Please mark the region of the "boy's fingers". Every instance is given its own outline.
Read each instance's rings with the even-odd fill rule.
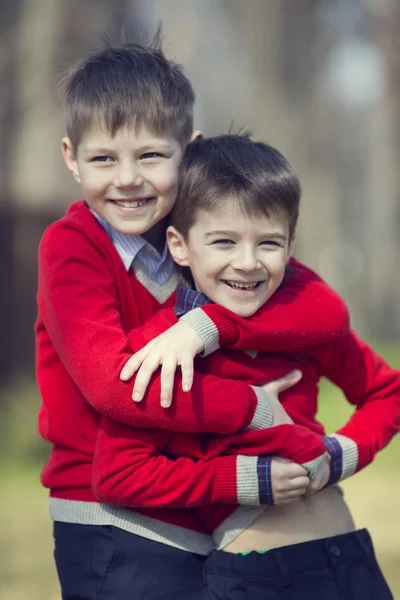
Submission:
[[[283,377],[279,379],[272,382],[271,383],[274,387],[277,394],[289,389],[293,386],[300,380],[302,376],[302,372],[299,370],[294,370]]]
[[[299,370],[294,370],[283,377],[263,385],[263,389],[269,394],[277,396],[282,392],[290,388],[296,384],[300,380],[302,376],[302,372]]]
[[[124,366],[122,370],[121,369],[120,378],[121,380],[126,381],[131,378],[138,369],[140,366],[141,362],[140,357],[139,358],[137,353],[130,358]]]
[[[133,391],[132,397],[135,402],[140,402],[143,398],[151,378],[153,374],[158,367],[159,363],[158,359],[153,359],[153,362],[148,359],[142,363],[137,375],[134,386]]]
[[[308,476],[301,476],[290,480],[290,483],[291,491],[294,491],[305,488],[304,489],[308,487],[310,483],[310,480]]]
[[[173,389],[175,374],[177,366],[177,361],[175,355],[168,357],[168,359],[164,360],[161,368],[161,406],[164,408],[168,408],[171,406]]]
[[[188,392],[192,389],[194,374],[193,360],[186,359],[181,361],[182,383],[182,388],[184,392]]]

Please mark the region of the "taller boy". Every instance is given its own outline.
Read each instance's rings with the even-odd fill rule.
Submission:
[[[92,461],[100,413],[136,427],[158,427],[178,431],[232,433],[245,428],[263,428],[272,425],[272,404],[264,389],[233,381],[227,390],[226,382],[210,375],[197,374],[191,393],[185,393],[176,385],[173,407],[165,411],[160,405],[160,377],[156,376],[143,404],[132,403],[132,386],[122,382],[118,375],[131,353],[130,334],[163,306],[174,306],[177,276],[165,245],[166,219],[175,201],[180,160],[185,144],[197,134],[192,134],[193,89],[179,67],[166,59],[159,50],[130,45],[97,52],[76,65],[65,79],[64,94],[68,137],[61,143],[66,163],[83,190],[84,200],[73,204],[64,218],[49,227],[42,238],[39,255],[38,319],[36,325],[37,377],[43,401],[39,416],[40,434],[54,446],[42,476],[42,483],[50,489],[50,507],[55,526],[55,555],[64,598],[146,598],[196,598],[201,596],[203,559],[212,546],[193,509],[130,510],[98,504],[92,490]],[[346,332],[347,315],[340,300],[312,272],[300,267],[299,278],[277,292],[273,323],[265,322],[265,339],[287,323],[290,300],[306,291],[304,301],[310,308],[305,313],[309,344],[322,343]],[[238,473],[237,457],[218,457],[210,466],[220,490],[234,490],[232,497],[226,492],[224,501],[247,503],[245,473]],[[295,331],[299,331],[303,346],[305,325],[299,303],[290,320],[289,344],[296,347]],[[316,309],[307,285],[311,280],[321,286]],[[280,317],[279,300],[285,299]],[[319,321],[321,301],[325,311]],[[183,532],[178,545],[176,531]],[[245,485],[238,494],[238,481]],[[320,299],[325,289],[325,303]]]

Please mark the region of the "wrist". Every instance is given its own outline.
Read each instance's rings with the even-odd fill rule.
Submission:
[[[217,328],[214,323],[205,313],[200,307],[193,309],[178,319],[185,323],[195,331],[199,337],[203,346],[200,352],[203,356],[207,356],[215,351],[219,348],[219,333]]]
[[[271,398],[263,388],[259,386],[250,386],[255,394],[257,400],[257,404],[251,422],[243,431],[249,431],[267,429],[273,426],[274,416],[274,410]]]

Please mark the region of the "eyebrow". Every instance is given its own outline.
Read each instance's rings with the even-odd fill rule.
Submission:
[[[240,234],[236,231],[232,230],[217,230],[209,232],[205,233],[205,238],[213,237],[217,236],[236,237]],[[286,242],[288,238],[283,234],[278,233],[274,232],[264,233],[259,236],[260,239],[269,239],[267,240],[273,239],[282,241]]]
[[[153,140],[155,141],[147,142],[137,148],[141,152],[149,151],[155,148],[161,148],[166,151],[170,151],[172,147],[168,144],[160,140]],[[83,150],[84,155],[91,154],[106,154],[115,151],[111,148],[99,147],[92,146],[94,147],[88,147]]]
[[[93,147],[88,147],[83,150],[84,155],[91,154],[108,154],[112,152],[113,151],[109,148]]]

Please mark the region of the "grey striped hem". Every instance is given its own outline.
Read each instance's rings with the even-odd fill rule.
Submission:
[[[273,426],[274,415],[274,411],[269,397],[262,387],[256,386],[251,386],[255,393],[257,397],[257,406],[251,422],[245,430],[246,431],[256,430],[267,429]]]
[[[219,331],[215,324],[202,309],[199,307],[191,310],[179,319],[183,321],[195,330],[202,340],[203,342],[204,349],[201,355],[204,357],[209,355],[219,349]]]
[[[244,505],[259,506],[260,502],[259,497],[259,486],[257,468],[258,456],[250,456],[238,455],[236,464],[237,466],[237,495],[239,504]]]
[[[328,437],[334,438],[338,441],[342,449],[342,474],[340,480],[343,480],[351,476],[355,473],[357,468],[359,455],[358,454],[358,448],[356,442],[349,438],[340,434],[333,433]]]
[[[264,512],[267,506],[240,506],[221,525],[214,531],[213,538],[216,549],[220,550],[222,549],[233,541],[250,526],[255,519]]]
[[[133,534],[183,550],[201,555],[208,555],[214,548],[212,537],[204,534],[148,517],[122,507],[91,502],[87,502],[50,498],[50,515],[53,521],[91,525],[113,525]]]

